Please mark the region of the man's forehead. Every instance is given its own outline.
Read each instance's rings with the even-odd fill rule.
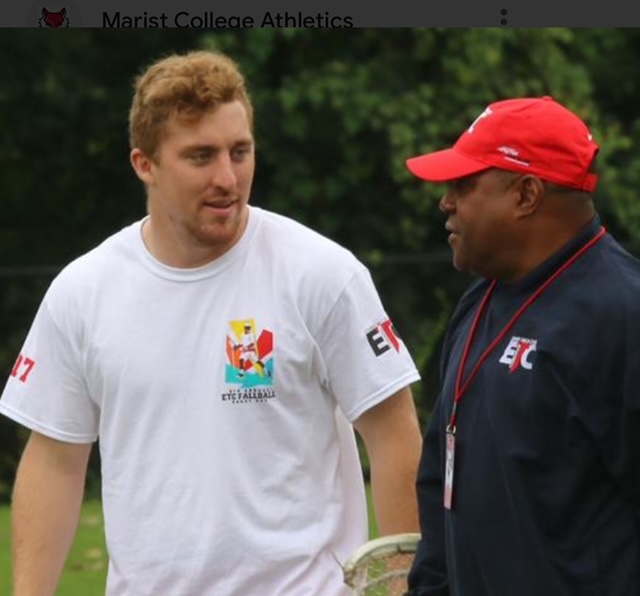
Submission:
[[[237,118],[227,119],[211,119],[211,112],[207,112],[196,118],[188,118],[172,115],[165,123],[163,139],[183,146],[206,147],[221,147],[242,144],[252,144],[254,139],[248,124]]]
[[[462,185],[467,186],[475,185],[481,177],[487,173],[487,170],[484,171],[461,177],[448,181],[446,185],[453,186],[458,186]]]

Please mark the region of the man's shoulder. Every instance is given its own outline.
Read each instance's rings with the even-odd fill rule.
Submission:
[[[312,258],[334,259],[353,263],[358,262],[357,257],[344,245],[306,224],[296,220],[291,217],[263,209],[259,209],[265,234],[292,259],[300,259],[308,261]]]
[[[125,260],[129,258],[133,252],[131,248],[131,240],[136,228],[140,226],[138,222],[126,226],[108,236],[94,247],[76,257],[64,266],[54,279],[51,286],[56,292],[67,287],[72,290],[76,290],[86,284],[91,280],[96,280],[102,278],[111,271],[117,271],[122,265]]]
[[[580,301],[587,304],[592,304],[594,308],[607,309],[612,315],[614,311],[622,312],[628,310],[626,306],[631,306],[631,310],[640,316],[640,310],[636,307],[640,299],[640,259],[633,255],[614,239],[609,236],[603,241],[599,250],[594,252],[591,259],[585,263],[585,268],[577,268],[576,275],[580,280],[579,297]]]
[[[600,264],[602,271],[602,275],[606,276],[613,280],[618,280],[627,287],[631,291],[636,291],[640,290],[640,259],[631,253],[619,243],[611,237],[603,244],[603,249],[600,253],[602,257]]]
[[[283,230],[287,230],[292,238],[301,242],[315,242],[321,245],[334,245],[346,250],[340,244],[330,238],[326,235],[315,229],[311,225],[298,220],[291,216],[260,208],[253,207],[254,210],[259,212],[264,224],[268,229],[278,231]]]

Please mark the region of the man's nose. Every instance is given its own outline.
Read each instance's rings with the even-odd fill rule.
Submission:
[[[455,204],[452,198],[447,191],[441,198],[439,202],[439,208],[442,212],[447,213],[452,212],[455,208]]]
[[[215,161],[212,175],[212,179],[215,186],[228,190],[232,189],[235,185],[237,181],[236,175],[230,155],[222,152]]]

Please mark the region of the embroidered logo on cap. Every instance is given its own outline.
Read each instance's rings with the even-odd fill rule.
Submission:
[[[487,117],[492,114],[493,114],[493,112],[490,107],[487,107],[472,123],[469,127],[468,129],[468,133],[473,133],[476,125],[480,120]]]

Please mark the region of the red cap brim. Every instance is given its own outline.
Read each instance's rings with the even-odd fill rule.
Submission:
[[[488,169],[492,166],[467,157],[460,153],[455,148],[451,148],[423,155],[417,156],[406,160],[406,165],[410,172],[422,179],[434,182],[445,182],[469,176]]]

